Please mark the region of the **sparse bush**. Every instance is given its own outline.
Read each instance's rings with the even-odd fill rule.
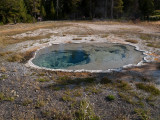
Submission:
[[[32,103],[32,100],[28,99],[25,99],[22,103],[23,106],[27,106]]]
[[[45,101],[43,100],[38,99],[35,105],[35,109],[36,107],[37,109],[41,107],[45,106]]]
[[[148,43],[147,46],[149,47],[160,48],[160,45],[158,44],[152,43]]]
[[[74,38],[71,40],[82,40],[82,38]]]
[[[101,36],[103,38],[107,38],[109,35],[110,34],[105,34]]]
[[[62,86],[57,86],[52,84],[48,86],[50,89],[57,91],[62,89]]]
[[[136,40],[126,40],[124,41],[132,43],[137,44],[139,42]]]
[[[0,80],[8,79],[7,78],[7,76],[6,75],[2,75],[1,77],[0,75]]]
[[[135,104],[136,103],[132,100],[133,98],[132,97],[128,95],[123,93],[119,93],[119,95],[122,99],[131,104]]]
[[[80,97],[83,96],[83,92],[81,90],[78,90],[74,91],[73,95],[76,97]]]
[[[131,90],[133,88],[131,86],[128,82],[124,81],[116,81],[120,83],[117,83],[117,87],[121,89],[119,90]]]
[[[160,90],[153,85],[146,84],[142,83],[137,83],[136,86],[137,88],[143,90],[152,94],[153,95],[160,95]]]
[[[4,99],[5,98],[4,93],[0,92],[0,101],[3,101]]]
[[[11,102],[15,100],[15,98],[10,96],[6,96],[4,93],[0,92],[0,101],[11,101]]]
[[[86,92],[89,92],[89,94],[97,94],[101,92],[101,90],[95,86],[87,86],[85,89]]]
[[[96,79],[94,78],[88,77],[90,78],[84,78],[72,79],[66,76],[60,78],[56,81],[58,84],[65,85],[73,84],[80,85],[82,83],[91,83],[95,82]]]
[[[23,56],[19,54],[16,54],[11,56],[8,58],[9,63],[10,62],[21,62],[23,58]]]
[[[68,95],[64,95],[63,97],[62,95],[62,100],[66,102],[73,101],[74,101],[76,100],[72,97]]]
[[[108,84],[112,83],[112,80],[111,80],[106,77],[105,77],[101,79],[100,83],[103,84]]]
[[[45,78],[39,78],[35,81],[42,82],[46,82],[51,81],[49,79]]]
[[[144,40],[148,40],[147,41],[152,39],[152,37],[150,35],[142,34],[140,35],[140,39]]]
[[[63,111],[60,111],[55,109],[52,109],[48,110],[42,111],[42,116],[48,119],[61,120],[74,120],[72,114],[69,114]]]
[[[90,101],[84,100],[83,99],[80,103],[79,111],[78,109],[75,113],[75,119],[78,120],[100,120],[100,117],[96,116],[94,112],[93,107],[89,102]]]
[[[137,108],[139,109],[135,109],[134,111],[138,116],[140,120],[150,120],[149,113],[150,115],[149,111],[141,109],[142,108]]]

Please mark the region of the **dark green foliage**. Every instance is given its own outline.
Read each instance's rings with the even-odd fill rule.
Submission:
[[[22,0],[1,0],[0,5],[0,15],[3,23],[14,22],[12,23],[22,22],[26,20],[26,9],[24,3],[24,1]]]
[[[50,11],[50,15],[51,19],[54,19],[55,15],[55,11],[53,1],[51,3]]]
[[[148,20],[149,16],[150,15],[153,13],[154,9],[154,4],[153,0],[139,0],[139,7],[144,18],[145,20],[146,16]]]
[[[114,5],[114,14],[116,18],[119,18],[123,12],[123,1],[121,0],[115,0]]]
[[[46,16],[46,12],[44,6],[42,4],[41,9],[41,15],[44,19]]]
[[[103,84],[107,84],[112,83],[112,80],[111,80],[106,77],[105,77],[101,79],[100,83]]]
[[[105,98],[109,101],[111,101],[115,100],[115,96],[111,95],[109,95]]]
[[[108,19],[113,18],[119,19],[123,16],[130,19],[143,18],[143,19],[158,20],[160,19],[159,14],[158,15],[156,11],[160,9],[160,1],[158,0],[99,0],[47,0],[1,0],[0,3],[0,24],[12,23],[23,22],[36,22],[39,17],[43,18],[43,20],[67,19],[82,19],[86,20],[87,19],[100,18],[104,18]],[[156,10],[155,12],[153,11]]]

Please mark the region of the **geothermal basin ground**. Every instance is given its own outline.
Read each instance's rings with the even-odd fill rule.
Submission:
[[[138,23],[109,21],[60,21],[56,22],[50,21],[48,22],[41,22],[33,24],[21,24],[0,26],[0,109],[0,119],[4,120],[9,119],[26,119],[24,120],[38,119],[51,120],[49,119],[65,120],[80,119],[80,118],[100,120],[135,120],[139,119],[146,120],[160,120],[160,37],[160,22],[142,22]],[[68,69],[72,71],[64,70],[56,70],[42,68],[50,65],[37,66],[41,61],[30,62],[37,54],[42,52],[55,51],[55,46],[48,51],[47,50],[50,46],[68,45],[65,49],[72,50],[67,53],[68,57],[66,61],[70,58],[70,54],[76,53],[71,48],[80,48],[72,45],[75,44],[82,47],[79,52],[75,54],[79,56],[82,55],[78,62],[82,64],[80,70],[76,71],[79,67],[73,66]],[[112,44],[118,44],[124,46],[130,47],[138,52],[137,57],[132,50],[131,53],[126,53],[123,48],[118,52],[116,47],[114,50],[110,49],[108,53],[102,48],[98,49],[103,57],[111,53],[120,53],[118,60],[124,56],[125,54],[136,59],[135,65],[131,65],[131,59],[122,66],[121,60],[117,62],[121,65],[112,70],[108,70],[113,67],[105,68],[111,64],[106,65],[104,60],[104,65],[100,66],[93,63],[94,69],[101,70],[96,72],[92,71],[93,68],[87,65],[90,59],[88,57],[90,48],[86,45],[93,44],[94,48],[105,46]],[[106,61],[115,61],[105,58]],[[95,56],[99,59],[99,54]],[[87,69],[91,71],[81,70],[83,69]],[[68,63],[64,65],[68,67]],[[59,68],[59,66],[51,65],[54,66]],[[57,53],[54,52],[58,57]]]

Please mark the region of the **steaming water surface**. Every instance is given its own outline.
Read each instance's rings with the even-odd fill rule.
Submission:
[[[40,67],[55,69],[77,70],[83,70],[81,69],[88,70],[103,70],[114,69],[122,67],[125,65],[132,64],[137,64],[141,61],[143,60],[144,56],[142,52],[135,50],[135,47],[128,45],[117,44],[103,43],[97,43],[93,44],[87,43],[82,43],[80,44],[65,44],[53,45],[47,48],[42,49],[38,51],[35,57],[32,61],[34,64]]]

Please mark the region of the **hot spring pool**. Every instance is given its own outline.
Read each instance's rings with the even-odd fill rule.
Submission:
[[[52,69],[63,70],[100,70],[104,71],[109,69],[113,69],[120,68],[126,65],[133,64],[137,64],[141,61],[143,60],[144,56],[142,52],[135,50],[135,47],[128,45],[119,44],[101,43],[96,43],[92,44],[88,43],[83,43],[79,44],[65,44],[53,45],[49,47],[40,50],[36,52],[35,58],[32,61],[33,64],[39,67]]]

